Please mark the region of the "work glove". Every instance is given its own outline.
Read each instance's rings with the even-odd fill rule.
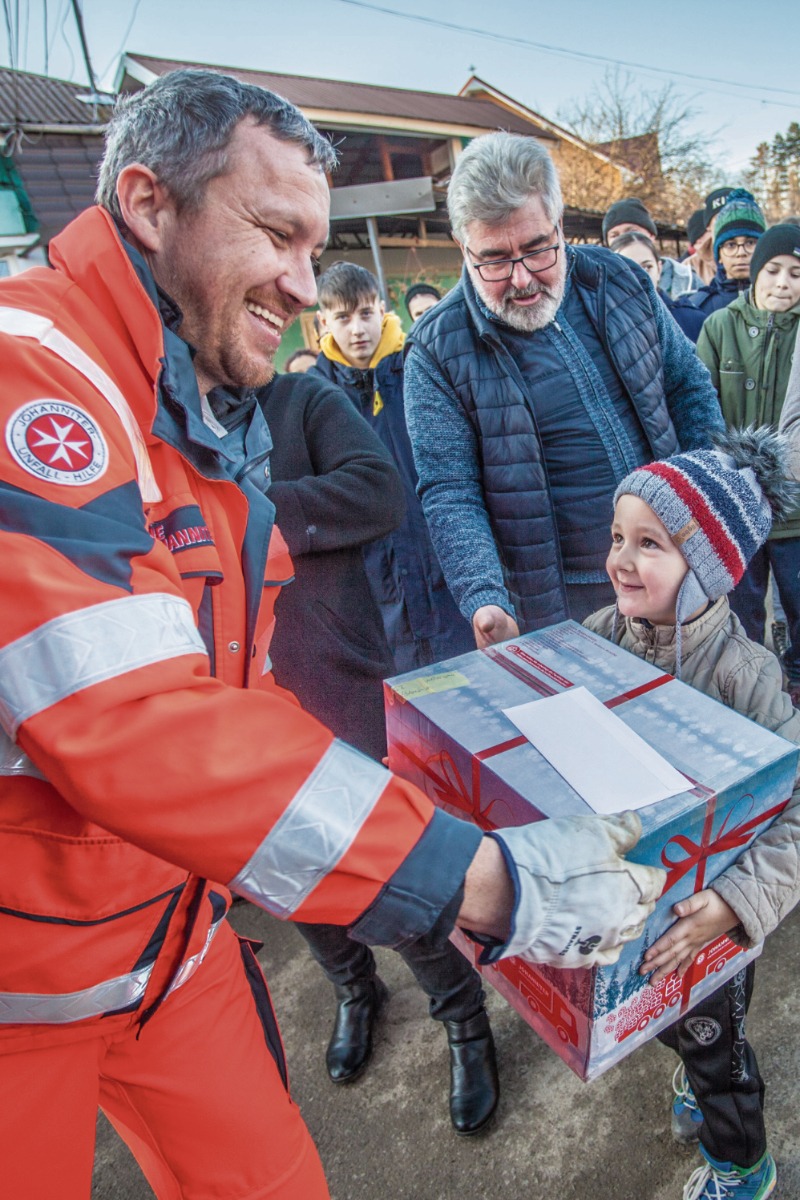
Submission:
[[[637,844],[643,827],[636,811],[610,816],[589,815],[539,821],[525,826],[500,829],[490,834],[499,842],[515,885],[516,900],[510,937],[500,951],[489,955],[487,961],[517,955],[531,962],[563,968],[589,967],[617,962],[624,944],[641,936],[647,917],[652,913],[666,881],[666,871],[626,861],[623,856]]]

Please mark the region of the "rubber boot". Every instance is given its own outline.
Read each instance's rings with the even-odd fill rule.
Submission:
[[[449,1021],[444,1022],[450,1048],[450,1070],[451,1074],[450,1107],[451,1123],[458,1136],[472,1136],[484,1129],[494,1115],[499,1099],[499,1084],[494,1043],[487,1012],[482,1008],[475,1016],[463,1022]]]
[[[388,997],[388,990],[381,980],[376,976],[369,980],[360,980],[348,985],[335,985],[337,1004],[336,1019],[326,1055],[326,1065],[331,1080],[336,1084],[353,1082],[365,1070],[372,1053],[373,1045],[372,1036],[375,1023],[380,1012]]]

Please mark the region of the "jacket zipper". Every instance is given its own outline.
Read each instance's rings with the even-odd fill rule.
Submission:
[[[766,334],[763,352],[761,360],[759,376],[759,382],[756,400],[757,404],[762,395],[766,362],[768,355],[771,339],[773,334],[774,314],[770,313],[768,319],[766,330]]]

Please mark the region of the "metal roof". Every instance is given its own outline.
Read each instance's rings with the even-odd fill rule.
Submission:
[[[471,99],[448,94],[387,87],[336,80],[324,79],[165,59],[128,53],[125,60],[138,65],[153,76],[161,76],[182,68],[203,68],[231,75],[239,80],[274,91],[301,108],[383,116],[484,129],[501,129],[554,140],[554,135],[541,127],[489,101]]]
[[[39,222],[41,242],[45,244],[85,209],[94,203],[97,170],[104,144],[102,136],[78,136],[45,134],[34,141],[24,140],[20,151],[14,153],[14,163]]]
[[[62,80],[6,68],[0,68],[0,124],[5,127],[30,124],[43,125],[91,125],[107,121],[110,114],[110,107],[102,105],[95,110],[92,105],[81,102],[76,96],[89,93],[87,87]]]

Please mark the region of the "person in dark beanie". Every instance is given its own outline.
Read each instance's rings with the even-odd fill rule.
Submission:
[[[713,247],[717,270],[713,280],[690,296],[689,301],[707,317],[731,303],[742,292],[746,292],[750,284],[750,262],[758,240],[766,229],[765,217],[752,194],[744,189],[734,189],[729,194],[726,203],[718,210],[713,223]]]
[[[716,274],[717,266],[713,252],[713,231],[711,225],[707,219],[706,208],[697,209],[687,221],[687,236],[691,253],[690,258],[692,267],[700,281],[694,290],[710,283]]]
[[[610,247],[611,243],[624,233],[635,230],[645,233],[655,242],[658,233],[656,225],[642,201],[637,198],[624,198],[612,204],[603,218],[602,231],[604,244]]]
[[[698,340],[698,355],[708,367],[719,396],[723,417],[729,426],[767,425],[778,429],[788,384],[800,320],[800,228],[793,225],[776,225],[761,236],[754,250],[750,265],[754,282],[729,305],[708,317]],[[789,644],[783,657],[793,703],[800,706],[800,507],[796,507],[784,520],[776,522],[768,540],[754,556],[743,579],[731,595],[731,604],[752,640],[763,643],[765,635],[765,600],[771,566],[786,619]]]
[[[662,291],[671,299],[693,292],[702,285],[702,281],[694,272],[690,263],[682,263],[670,258],[658,256],[657,237],[657,227],[642,201],[636,198],[628,198],[618,201],[610,207],[603,219],[602,228],[604,242],[609,248],[624,234],[635,233],[651,240],[661,264],[660,275]]]
[[[408,287],[405,297],[405,305],[412,322],[416,321],[421,315],[436,304],[441,298],[441,292],[432,284],[421,282]]]
[[[705,209],[701,208],[693,212],[687,222],[687,236],[690,247],[694,249],[695,245],[707,228],[705,217]]]
[[[711,229],[713,234],[713,224],[717,215],[727,202],[731,194],[735,189],[731,186],[725,186],[714,190],[705,197],[705,215],[706,227]]]

